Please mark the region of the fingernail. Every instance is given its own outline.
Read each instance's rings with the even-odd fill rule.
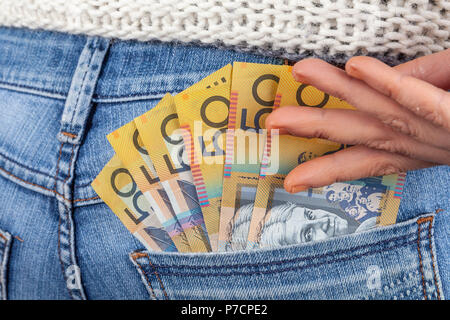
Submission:
[[[292,74],[295,80],[298,81],[303,81],[303,80],[305,77],[304,71],[301,65],[297,64],[293,67],[292,72]]]
[[[290,187],[287,191],[290,193],[296,193],[308,190],[309,188],[309,186],[303,185],[297,185]]]
[[[356,75],[358,74],[358,70],[357,63],[351,60],[350,59],[346,64],[345,68],[347,73],[352,75]]]

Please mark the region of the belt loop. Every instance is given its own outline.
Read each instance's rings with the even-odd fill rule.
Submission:
[[[57,155],[57,163],[55,177],[55,190],[57,194],[59,219],[58,228],[58,253],[60,265],[69,295],[73,299],[81,300],[86,298],[81,279],[81,275],[76,256],[75,223],[73,216],[73,188],[75,164],[87,122],[92,110],[92,98],[106,53],[109,46],[109,40],[95,37],[87,37],[85,45],[80,55],[76,69],[74,73],[61,120],[61,129],[57,137],[60,143],[59,151]]]
[[[85,126],[89,116],[92,106],[91,101],[100,72],[102,63],[109,47],[110,40],[96,37],[87,37],[87,41],[85,46],[82,51],[76,70],[72,79],[70,90],[66,100],[61,122],[61,129],[58,135],[58,139],[61,143],[80,144],[85,130]]]

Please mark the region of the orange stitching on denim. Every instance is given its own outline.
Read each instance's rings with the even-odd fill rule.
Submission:
[[[4,239],[6,242],[8,239],[6,237],[1,234],[0,233],[0,238]]]
[[[20,237],[16,235],[16,236],[13,237],[16,238],[18,241],[23,242],[24,242],[24,240],[20,238]]]
[[[61,133],[66,136],[73,138],[76,138],[77,136],[78,135],[67,132],[62,131]]]
[[[152,297],[153,295],[154,299],[158,299],[157,298],[154,291],[152,286],[150,282],[147,274],[143,269],[140,264],[137,260],[137,258],[139,258],[147,255],[143,253],[133,253],[132,256],[133,259],[136,263],[138,267],[144,275],[147,282],[151,290],[152,294]]]
[[[421,223],[423,222],[419,221],[422,219],[420,219],[417,221],[418,225],[418,230],[417,243],[417,247],[419,258],[420,274],[421,272],[422,283],[423,291],[425,300],[427,300],[426,290],[425,285],[425,281],[424,277],[423,268],[422,258],[420,250],[420,241]]]
[[[433,218],[434,217],[431,216],[427,217],[421,218],[417,220],[418,226],[417,246],[417,248],[419,256],[419,262],[420,270],[422,281],[423,291],[424,295],[424,299],[427,300],[426,288],[424,274],[422,257],[420,249],[420,241],[421,225],[426,222],[430,222],[433,221]]]
[[[133,253],[133,259],[141,258],[147,256],[147,254],[140,252],[135,252],[137,253]]]
[[[432,222],[433,220],[433,216],[429,216],[427,217],[419,218],[417,221],[418,224],[421,224],[425,222]]]
[[[61,216],[59,213],[58,226],[58,256],[61,267],[62,274],[64,279],[67,280],[65,273],[64,264],[62,260],[61,241],[60,242],[61,236]],[[57,180],[59,173],[59,168],[60,162],[62,155],[62,150],[64,143],[62,141],[59,152],[59,156],[57,162],[56,170],[54,180],[55,178],[54,191],[56,194],[57,190]],[[69,170],[68,177],[63,181],[63,185],[67,180],[71,174],[70,175],[71,161],[69,164]],[[70,296],[74,297],[73,296],[71,291],[67,285],[66,287],[68,291],[69,295]],[[69,210],[63,202],[64,208],[65,206],[65,211],[67,211],[66,215],[68,216],[68,210]],[[61,195],[64,200],[67,198],[63,195]],[[70,239],[69,240],[69,246],[71,246]],[[72,146],[72,153],[73,151],[73,144]],[[67,216],[67,221],[69,220]]]
[[[168,295],[162,282],[156,269],[151,262],[149,257],[148,254],[145,254],[149,263],[149,265],[153,268],[154,272],[155,275],[157,279],[164,294],[165,298],[165,300],[169,300]]]
[[[0,167],[0,171],[1,171],[10,176],[24,183],[34,186],[53,193],[61,197],[63,200],[71,202],[78,202],[92,200],[100,198],[98,197],[100,196],[96,196],[88,198],[83,198],[72,200],[68,199],[58,192],[56,190],[47,188],[43,186],[27,181],[11,173]]]
[[[26,184],[28,184],[42,189],[53,193],[59,196],[65,201],[72,202],[72,203],[91,200],[99,199],[99,196],[95,196],[88,198],[83,198],[71,200],[67,198],[62,194],[61,194],[57,191],[56,190],[57,178],[59,171],[59,164],[62,154],[62,147],[64,143],[61,143],[61,145],[59,151],[59,156],[58,156],[56,172],[54,177],[55,181],[55,184],[54,189],[50,189],[45,187],[25,180],[0,167],[0,171],[1,171],[10,176]],[[69,172],[71,167],[74,154],[74,147],[72,144],[72,150],[71,154]],[[63,182],[64,183],[70,178],[71,174],[69,174],[65,179]]]
[[[55,190],[44,187],[40,185],[35,184],[22,179],[9,172],[4,169],[0,167],[0,171],[2,171],[16,179],[17,179],[22,182],[27,184],[44,189],[44,190],[52,192],[58,195],[64,199],[65,200],[70,201],[69,199],[65,199],[62,195]]]
[[[72,200],[72,202],[88,201],[89,200],[99,199],[99,196],[94,196],[94,197],[79,199]]]
[[[437,280],[435,264],[432,246],[432,241],[431,237],[432,229],[432,224],[430,221],[428,230],[429,246],[430,252],[432,265],[434,282],[436,288],[438,301],[439,300],[441,300],[441,298],[438,284]]]

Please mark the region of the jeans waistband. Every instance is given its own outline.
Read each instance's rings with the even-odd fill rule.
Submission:
[[[206,73],[215,71],[223,66],[223,56],[236,55],[235,60],[239,60],[242,53],[210,47],[202,47],[172,43],[153,42],[119,41],[110,40],[110,45],[105,65],[95,67],[102,68],[93,97],[93,102],[121,102],[161,97],[167,92],[178,92],[184,90],[186,86],[200,80]],[[33,31],[25,29],[8,28],[0,27],[0,86],[44,95],[63,100],[67,97],[79,57],[87,40],[86,36],[44,31]],[[273,63],[280,63],[281,59],[273,58]]]

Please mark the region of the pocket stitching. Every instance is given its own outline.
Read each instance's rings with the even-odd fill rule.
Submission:
[[[221,267],[234,268],[253,267],[270,266],[280,264],[290,263],[294,263],[306,261],[314,259],[320,259],[329,256],[343,254],[357,250],[363,249],[377,245],[387,243],[394,241],[403,240],[416,234],[416,230],[415,232],[393,238],[355,247],[335,251],[324,254],[312,256],[301,257],[290,259],[281,260],[270,262],[266,262],[254,264],[237,264],[221,265]],[[161,264],[156,267],[164,269],[169,268],[173,269],[174,268],[185,269],[183,268],[200,269],[209,269],[215,266],[207,266],[185,265],[165,265]],[[417,240],[412,240],[401,244],[403,245],[412,243]],[[373,253],[371,251],[366,253],[367,254]],[[141,253],[145,255],[147,253]],[[389,248],[394,249],[395,247]]]
[[[137,253],[130,255],[144,276],[146,280],[148,285],[151,290],[152,295],[155,300],[157,300],[157,298],[154,291],[147,274],[140,264],[137,260],[139,258],[144,256],[146,254],[141,253]]]
[[[424,276],[422,256],[420,246],[420,239],[421,227],[423,223],[428,223],[428,237],[431,262],[433,273],[433,279],[436,290],[438,300],[441,300],[440,292],[437,280],[437,278],[433,251],[432,248],[432,242],[431,235],[432,231],[433,215],[428,217],[424,217],[417,220],[418,227],[417,236],[417,249],[419,257],[419,263],[423,289],[424,297],[425,301],[428,299],[426,291],[425,276]]]
[[[414,239],[409,241],[403,242],[389,248],[382,248],[378,250],[370,251],[360,254],[338,259],[334,259],[318,263],[313,263],[302,266],[295,266],[277,270],[273,270],[257,271],[257,273],[264,274],[276,273],[287,272],[299,269],[300,268],[306,268],[315,267],[327,264],[338,262],[343,262],[354,258],[358,258],[382,252],[386,252],[386,250],[390,250],[416,243],[416,239]],[[164,273],[167,275],[180,276],[195,276],[199,277],[220,276],[245,275],[251,271],[242,272],[244,271],[234,271],[230,273],[214,273],[216,274],[208,273],[200,273],[186,272],[182,273],[169,271]],[[219,267],[217,266],[198,266],[194,269],[203,268],[209,270],[214,267]],[[277,262],[269,265],[278,265],[283,264],[283,262]],[[220,267],[223,268],[228,266],[221,265]],[[255,264],[251,266],[259,266],[261,265]],[[179,266],[172,266],[173,269]],[[167,268],[170,266],[165,266],[163,267]],[[414,231],[414,235],[416,234]]]
[[[145,253],[144,255],[146,256],[150,266],[151,266],[154,271],[154,273],[157,279],[164,294],[165,298],[165,300],[169,300],[167,293],[160,277],[157,271],[157,270],[151,262],[148,254]]]

